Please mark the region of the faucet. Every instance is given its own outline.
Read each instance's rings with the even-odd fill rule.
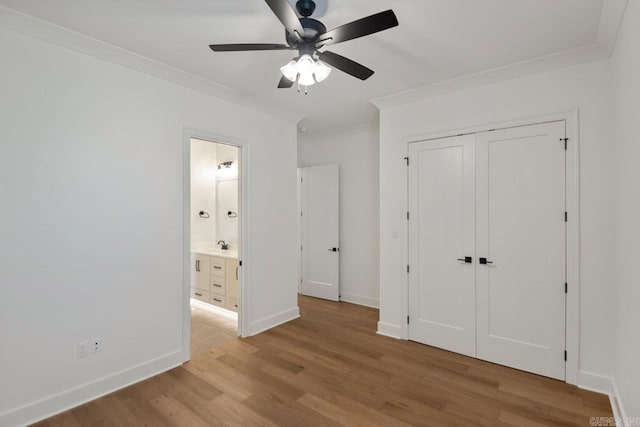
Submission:
[[[228,250],[229,248],[229,244],[223,240],[221,240],[216,243],[220,245],[221,245],[221,249],[224,250]]]

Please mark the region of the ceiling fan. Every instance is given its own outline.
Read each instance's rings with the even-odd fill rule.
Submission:
[[[393,11],[389,10],[360,19],[328,31],[323,23],[310,17],[313,13],[316,6],[314,0],[298,0],[296,4],[297,13],[290,4],[288,0],[265,0],[276,16],[285,27],[286,44],[270,44],[266,43],[248,44],[213,44],[209,47],[215,52],[283,50],[297,50],[299,55],[281,68],[283,75],[277,88],[291,88],[297,80],[299,91],[301,86],[307,87],[323,80],[330,74],[331,70],[326,64],[330,65],[346,73],[362,80],[366,80],[373,75],[374,71],[345,57],[329,51],[319,51],[325,46],[351,40],[385,30],[397,26],[398,21]]]

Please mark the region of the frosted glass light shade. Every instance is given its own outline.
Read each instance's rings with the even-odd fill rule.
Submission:
[[[311,56],[307,54],[303,54],[299,59],[297,63],[297,70],[300,75],[306,74],[312,74],[315,66],[315,62]]]
[[[297,63],[297,69],[299,76],[298,84],[305,86],[310,86],[316,83],[314,78],[315,62],[311,56],[307,54],[303,54],[300,58]]]
[[[317,60],[315,64],[315,68],[314,73],[316,82],[320,82],[324,80],[328,77],[331,72],[331,68],[329,67],[321,61]]]
[[[311,86],[316,83],[316,82],[313,76],[313,72],[308,74],[300,74],[299,78],[298,83],[303,86]]]
[[[298,73],[297,63],[296,60],[291,60],[289,63],[282,67],[281,66],[281,71],[284,77],[293,82],[296,80]]]

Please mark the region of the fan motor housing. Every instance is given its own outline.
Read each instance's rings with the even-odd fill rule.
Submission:
[[[306,43],[314,43],[318,40],[319,36],[327,31],[325,25],[321,22],[317,20],[310,18],[300,18],[301,24],[304,30],[304,34],[301,35],[303,41],[299,42],[295,34],[291,34],[285,30],[286,38],[288,44],[293,47]]]

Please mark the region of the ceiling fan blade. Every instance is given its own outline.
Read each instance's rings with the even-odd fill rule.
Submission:
[[[393,27],[398,26],[398,21],[396,16],[392,10],[388,10],[352,22],[336,28],[325,33],[319,36],[319,40],[316,45],[326,45],[338,43],[358,38],[388,29]]]
[[[374,74],[374,71],[341,55],[326,51],[318,54],[320,60],[344,72],[362,80],[366,80]]]
[[[291,5],[288,0],[265,0],[276,16],[290,34],[298,34],[299,40],[304,33],[304,31],[296,12]]]
[[[259,43],[257,44],[213,44],[209,46],[213,51],[218,52],[245,51],[254,51],[277,50],[289,50],[292,48],[290,46],[282,44],[273,44]]]
[[[286,76],[282,76],[278,85],[278,88],[290,88],[293,86],[294,82],[293,82],[285,77]]]

